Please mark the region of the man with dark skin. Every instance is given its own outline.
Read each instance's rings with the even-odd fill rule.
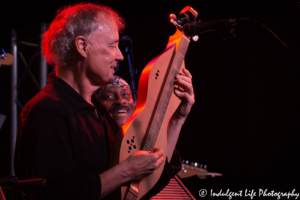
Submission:
[[[152,173],[164,162],[163,153],[159,148],[151,151],[137,151],[122,162],[111,168],[108,168],[108,157],[111,143],[117,128],[106,115],[101,105],[93,95],[98,88],[115,82],[114,72],[118,61],[123,61],[123,56],[118,47],[119,33],[124,27],[123,19],[111,8],[91,3],[83,3],[61,9],[43,37],[43,53],[46,57],[48,62],[56,66],[56,74],[50,77],[48,85],[26,104],[20,116],[18,135],[15,158],[15,167],[16,175],[21,179],[47,178],[47,188],[36,191],[31,194],[32,199],[98,199],[104,197],[123,184],[132,180],[139,180]],[[191,80],[191,76],[186,70],[185,75],[177,75],[177,83],[184,91],[174,90],[175,94],[183,101],[170,121],[168,129],[168,142],[167,157],[171,158],[181,128],[194,102],[194,95]]]
[[[130,118],[133,113],[135,108],[135,104],[131,91],[129,84],[123,79],[120,77],[116,76],[113,84],[109,84],[104,87],[102,87],[95,92],[95,94],[100,101],[106,108],[111,117],[116,121],[119,127],[122,127],[125,122]]]
[[[115,82],[99,89],[95,93],[98,98],[102,104],[106,107],[110,115],[117,123],[121,128],[125,122],[130,118],[134,111],[135,105],[131,92],[130,87],[126,81],[119,77],[116,77]],[[191,79],[193,78],[187,69],[183,69],[184,75],[176,75],[176,79],[177,87],[175,86],[176,89],[174,91],[177,96],[182,99],[183,103],[179,107],[171,118],[169,127],[168,128],[168,136],[169,136],[170,131],[174,131],[169,128],[174,128],[179,135],[181,127],[181,122],[183,125],[183,122],[177,119],[178,116],[186,114],[183,107],[186,102],[194,100],[194,95],[189,95],[186,91],[182,92],[178,89],[178,84],[184,88],[189,88],[187,87],[193,88]],[[168,137],[168,144],[167,157],[171,159],[177,140],[178,136],[177,134],[177,138],[172,138],[172,139]],[[176,141],[174,144],[174,139]]]
[[[125,80],[116,75],[114,84],[109,84],[104,87],[102,87],[95,92],[95,95],[106,108],[109,114],[117,123],[119,127],[122,127],[125,123],[132,115],[134,111],[135,107],[135,103],[132,95],[130,86]],[[146,196],[151,196],[157,193],[165,187],[169,179],[173,177],[181,169],[180,155],[176,152],[174,156],[174,153],[170,162],[172,166],[171,171],[169,168],[169,173],[172,177],[168,177],[163,174],[158,183]],[[184,72],[188,73],[185,69]],[[170,193],[167,190],[166,193]],[[173,185],[169,187],[174,187]],[[167,170],[167,168],[164,169]]]

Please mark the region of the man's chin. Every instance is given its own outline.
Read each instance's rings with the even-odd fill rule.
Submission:
[[[114,83],[115,79],[115,76],[112,76],[112,79],[111,77],[108,84],[110,84]]]
[[[104,79],[99,78],[95,81],[98,81],[93,84],[101,86],[106,86],[106,85],[114,83],[115,79],[115,76],[111,75],[111,76],[108,77],[108,76]]]
[[[125,123],[129,118],[127,114],[123,113],[124,114],[116,114],[112,115],[112,117],[117,123],[120,127],[124,125]]]
[[[101,83],[101,86],[105,86],[109,84],[113,84],[115,80],[115,79],[114,75],[112,78],[106,80]]]

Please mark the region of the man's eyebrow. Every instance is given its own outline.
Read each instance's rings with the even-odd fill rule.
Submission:
[[[109,43],[112,44],[119,43],[119,39],[115,39],[117,40],[113,40],[112,42]]]
[[[128,91],[127,90],[129,91],[129,88],[125,86],[121,87],[123,88],[122,91],[126,91],[124,90]]]
[[[114,93],[112,91],[106,90],[104,91],[102,92],[104,93]]]
[[[132,96],[130,89],[129,88],[125,88],[121,91],[123,92],[127,92],[131,94]]]

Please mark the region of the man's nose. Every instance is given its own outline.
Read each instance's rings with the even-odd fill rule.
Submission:
[[[118,95],[117,99],[117,103],[121,104],[125,104],[126,102],[126,100],[120,95]]]
[[[124,58],[121,51],[120,50],[118,46],[116,53],[116,61],[123,61],[124,59]]]

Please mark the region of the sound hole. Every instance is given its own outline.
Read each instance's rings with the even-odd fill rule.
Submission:
[[[155,77],[155,79],[157,79],[159,75],[159,71],[158,69]]]
[[[128,145],[128,153],[130,153],[132,149],[136,149],[136,145],[134,145],[135,140],[134,142],[135,136],[133,136],[131,140],[128,140],[126,141]]]

